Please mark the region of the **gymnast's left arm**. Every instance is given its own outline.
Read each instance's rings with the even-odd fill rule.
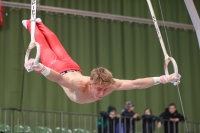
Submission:
[[[171,83],[176,82],[177,82],[179,85],[180,81],[181,76],[180,75],[176,76],[175,74],[170,74],[172,75],[163,75],[159,77],[156,77],[142,78],[134,80],[125,80],[115,79],[116,83],[114,87],[115,87],[115,90],[124,90],[139,89],[143,89],[148,88],[154,85],[161,84],[159,83],[165,84],[171,82]]]
[[[143,89],[148,88],[154,85],[154,79],[152,78],[141,78],[143,79],[129,80],[125,80],[115,79],[116,83],[115,86],[115,90],[124,90],[139,89]]]

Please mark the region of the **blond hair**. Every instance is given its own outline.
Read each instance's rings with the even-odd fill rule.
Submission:
[[[111,72],[105,68],[101,67],[97,68],[96,68],[91,71],[90,80],[92,83],[96,84],[107,85],[111,85],[115,84],[115,80],[114,80]]]

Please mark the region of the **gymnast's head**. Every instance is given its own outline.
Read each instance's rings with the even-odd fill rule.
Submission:
[[[94,97],[95,98],[100,100],[105,94],[108,89],[113,85],[115,84],[115,81],[113,77],[111,72],[105,68],[101,67],[97,67],[99,68],[96,68],[91,71],[90,78],[90,90],[92,94]]]

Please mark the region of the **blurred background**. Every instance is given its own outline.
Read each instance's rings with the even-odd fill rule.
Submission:
[[[142,114],[147,107],[152,109],[153,113],[158,115],[165,110],[169,103],[176,103],[178,111],[182,113],[177,87],[172,84],[154,86],[148,89],[140,90],[116,91],[99,101],[93,103],[80,105],[71,101],[58,84],[50,82],[40,74],[34,72],[28,73],[24,68],[24,55],[30,41],[30,35],[27,30],[22,26],[21,20],[30,19],[30,9],[26,9],[14,7],[4,7],[1,13],[3,20],[0,31],[0,107],[5,107],[23,109],[40,110],[61,111],[92,114],[98,114],[102,110],[106,110],[109,105],[115,106],[119,114],[126,101],[131,101],[135,106],[135,111]],[[38,10],[37,15],[57,36],[69,54],[81,67],[84,75],[89,76],[92,69],[100,66],[108,68],[113,74],[115,78],[124,79],[134,79],[164,75],[164,57],[158,37],[153,23],[146,24],[139,22],[130,22],[91,17],[87,17],[82,15],[76,15]],[[180,91],[187,120],[200,121],[200,107],[199,103],[200,99],[200,52],[198,43],[196,33],[193,29],[166,27],[170,47],[172,56],[176,61],[181,75]],[[152,20],[146,0],[68,0],[40,0],[37,5],[44,6],[55,7],[67,9],[71,9],[108,14],[118,15],[127,17]],[[193,26],[191,20],[183,0],[175,0],[173,1],[165,0],[160,1],[165,23],[171,22]],[[163,20],[158,0],[151,0],[158,21],[164,21]],[[160,26],[160,29],[169,55],[170,53],[167,42],[166,34],[164,26]],[[194,0],[194,3],[199,15],[200,13],[200,0]],[[11,0],[7,1],[28,4],[32,1],[23,0]],[[169,72],[173,73],[171,62],[169,65]],[[35,49],[30,56],[35,57]]]

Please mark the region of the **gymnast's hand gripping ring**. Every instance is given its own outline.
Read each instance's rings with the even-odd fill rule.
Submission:
[[[39,43],[35,42],[30,42],[30,43],[26,52],[25,57],[25,63],[29,60],[29,56],[32,49],[36,46],[37,50],[36,56],[33,64],[37,64],[39,60],[40,56],[40,47]],[[29,72],[30,72],[33,70],[30,68],[26,70]]]
[[[165,59],[164,70],[165,70],[165,74],[168,75],[169,75],[168,68],[168,64],[171,60],[174,68],[174,72],[177,77],[179,76],[178,71],[178,67],[176,62],[173,58],[168,56],[164,43],[163,39],[162,38],[161,32],[160,31],[159,26],[157,22],[155,14],[150,0],[147,0],[147,1],[150,11],[153,21],[158,37],[162,48]],[[174,82],[174,85],[176,85],[179,83]]]

